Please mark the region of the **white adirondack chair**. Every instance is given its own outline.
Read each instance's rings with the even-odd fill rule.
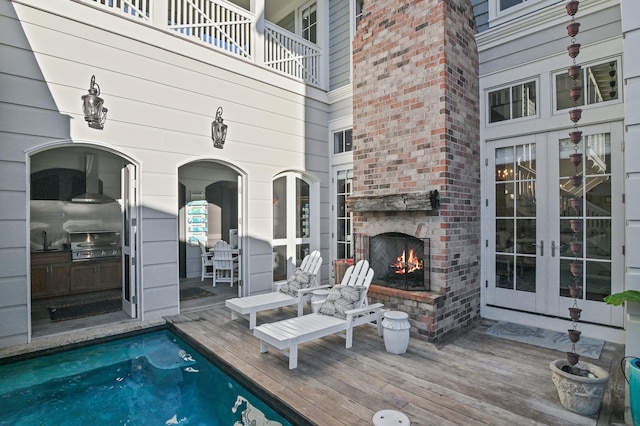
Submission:
[[[203,242],[199,240],[198,242],[201,250],[201,281],[204,281],[205,278],[213,278],[213,252],[208,252]]]
[[[212,249],[213,257],[213,272],[212,276],[213,280],[213,288],[219,283],[229,283],[231,288],[237,280],[238,282],[237,259],[234,258],[236,255],[230,245],[225,241],[219,240],[216,243]]]
[[[374,273],[373,269],[369,269],[367,263],[363,280],[362,276],[362,268],[354,275],[353,265],[347,270],[343,282],[347,281],[348,285],[359,285],[364,287],[359,301],[354,304],[355,308],[344,312],[345,319],[319,312],[296,317],[258,326],[253,329],[254,335],[261,340],[261,353],[267,353],[269,345],[289,357],[289,369],[297,368],[298,350],[298,345],[319,338],[338,333],[346,339],[346,348],[352,347],[354,327],[375,321],[378,329],[378,335],[382,337],[382,310],[383,304],[379,303],[368,305],[367,300],[367,292],[373,278]]]
[[[330,287],[327,285],[318,286],[317,277],[322,261],[319,251],[316,250],[304,258],[301,264],[300,269],[305,272],[315,276],[313,281],[309,287],[297,290],[297,296],[293,296],[277,290],[273,292],[244,297],[234,298],[225,301],[225,306],[231,310],[231,319],[234,320],[239,316],[248,317],[249,321],[249,328],[252,329],[256,326],[256,317],[258,312],[298,304],[298,316],[302,315],[304,303],[309,299],[314,290]]]

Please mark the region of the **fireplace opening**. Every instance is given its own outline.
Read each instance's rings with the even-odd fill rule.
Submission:
[[[373,283],[382,286],[411,291],[430,291],[430,276],[429,239],[420,239],[403,233],[385,233],[369,238],[369,262],[374,271]]]

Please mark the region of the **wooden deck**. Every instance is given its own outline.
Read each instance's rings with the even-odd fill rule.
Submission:
[[[493,322],[484,319],[438,346],[412,338],[406,355],[394,355],[386,352],[382,338],[378,337],[374,327],[360,326],[355,330],[353,348],[346,350],[343,339],[335,335],[300,345],[298,369],[288,370],[288,359],[274,350],[261,355],[259,341],[251,334],[246,319],[230,320],[230,311],[222,306],[167,318],[171,328],[191,343],[214,354],[213,359],[234,370],[234,377],[249,380],[249,385],[260,394],[269,393],[278,405],[297,414],[292,424],[337,425],[372,425],[372,414],[383,409],[399,410],[408,416],[412,426],[425,425],[445,426],[450,425],[602,425],[623,424],[623,380],[619,365],[624,351],[622,345],[606,343],[599,360],[586,359],[609,370],[612,376],[599,416],[585,417],[571,413],[560,405],[555,387],[550,378],[549,361],[565,357],[565,353],[493,337],[483,333]],[[259,314],[258,324],[296,315],[295,308],[283,308]]]

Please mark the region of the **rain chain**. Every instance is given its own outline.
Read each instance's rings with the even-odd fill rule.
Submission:
[[[573,277],[573,283],[569,287],[569,292],[573,300],[573,306],[569,308],[570,317],[572,321],[572,329],[568,330],[571,348],[567,355],[567,360],[572,367],[578,363],[579,357],[575,349],[575,344],[579,341],[581,332],[577,330],[577,324],[582,310],[578,306],[578,301],[582,296],[582,284],[583,262],[577,257],[582,254],[582,228],[583,222],[581,211],[583,204],[583,199],[580,187],[583,181],[582,166],[582,153],[580,147],[583,132],[578,130],[578,122],[581,117],[582,110],[578,106],[578,101],[582,94],[581,66],[576,64],[576,58],[580,51],[580,44],[575,40],[579,30],[580,24],[575,21],[575,15],[578,9],[579,1],[567,1],[566,9],[571,21],[567,28],[568,35],[572,38],[567,50],[573,61],[567,72],[572,83],[569,91],[569,95],[574,104],[569,112],[570,118],[574,125],[573,131],[569,133],[570,140],[573,144],[574,151],[569,157],[571,163],[574,167],[574,174],[570,178],[575,191],[574,197],[570,199],[570,204],[574,211],[574,217],[570,222],[573,235],[570,245],[570,249],[574,256],[574,260],[570,265],[570,271]]]

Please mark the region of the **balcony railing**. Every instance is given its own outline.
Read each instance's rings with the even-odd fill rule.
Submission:
[[[126,18],[160,27],[213,49],[233,55],[243,60],[261,65],[309,84],[321,86],[320,72],[321,68],[322,50],[316,45],[272,23],[264,22],[264,43],[261,54],[257,55],[256,42],[258,38],[255,14],[224,0],[80,0],[82,1],[119,14]],[[153,15],[163,11],[168,11],[166,18]]]
[[[82,0],[85,2],[123,15],[129,18],[137,18],[147,22],[151,22],[151,12],[150,3],[154,0]]]
[[[184,36],[214,48],[232,53],[248,59],[254,58],[252,52],[255,38],[251,28],[254,23],[254,18],[252,14],[232,4],[220,1],[204,0],[169,0],[169,24],[168,28],[177,32]]]
[[[319,75],[321,55],[321,50],[314,44],[300,37],[294,35],[273,24],[265,22],[265,66],[272,68],[283,73],[297,78],[314,85],[320,85]]]

